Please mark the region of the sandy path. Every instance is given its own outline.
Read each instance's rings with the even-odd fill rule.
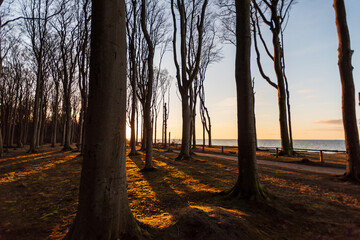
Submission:
[[[260,165],[275,166],[290,169],[312,172],[330,174],[336,175],[340,175],[344,174],[345,171],[342,169],[329,167],[325,167],[313,166],[291,163],[278,162],[266,160],[257,160],[258,164]],[[217,154],[203,153],[197,152],[195,153],[199,156],[213,157],[230,160],[236,160],[237,162],[237,156],[232,156]]]

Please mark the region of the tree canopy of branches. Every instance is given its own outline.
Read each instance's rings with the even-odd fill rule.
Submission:
[[[285,72],[285,65],[284,46],[283,33],[287,23],[291,6],[296,2],[293,0],[273,0],[269,1],[265,0],[252,0],[254,10],[251,17],[252,21],[254,36],[254,43],[257,56],[257,62],[259,70],[263,78],[273,87],[277,90],[278,94],[279,120],[280,126],[281,148],[283,153],[287,155],[293,155],[293,150],[290,107],[288,84],[287,78]],[[277,80],[277,83],[272,82],[270,78],[265,73],[262,67],[260,57],[260,52],[258,48],[257,39],[258,35],[263,44],[265,51],[274,64],[274,69]],[[270,30],[272,34],[272,42],[273,50],[272,53],[262,35],[260,25],[260,19]]]
[[[181,98],[182,106],[182,141],[181,148],[178,159],[183,159],[190,158],[192,113],[192,100],[193,82],[198,76],[203,45],[204,27],[206,16],[206,10],[208,6],[208,0],[178,0],[175,2],[171,0],[171,8],[173,23],[173,53],[176,70],[176,78]],[[177,42],[178,33],[177,28],[178,24],[180,27],[180,48],[179,55],[178,57]]]

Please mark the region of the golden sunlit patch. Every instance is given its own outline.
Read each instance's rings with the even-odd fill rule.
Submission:
[[[29,175],[34,174],[40,173],[51,168],[53,168],[57,166],[55,165],[61,164],[70,160],[78,156],[79,154],[80,153],[76,153],[67,156],[59,160],[54,161],[50,163],[44,164],[40,163],[36,165],[32,165],[31,168],[29,167],[24,170],[20,171],[14,171],[3,174],[3,175],[0,179],[0,184],[12,182],[16,181],[25,177]],[[41,180],[47,176],[45,176],[40,174],[39,179]],[[24,162],[30,161],[28,160],[24,160]]]

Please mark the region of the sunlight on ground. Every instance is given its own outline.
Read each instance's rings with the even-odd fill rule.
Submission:
[[[11,160],[15,160],[26,159],[31,158],[28,160],[32,160],[30,159],[37,156],[42,156],[50,154],[57,152],[59,152],[55,150],[55,151],[44,152],[40,153],[30,154],[21,155],[13,157],[5,157],[0,159],[0,163],[1,163]]]
[[[19,171],[14,171],[5,173],[5,176],[0,177],[0,183],[8,183],[16,181],[21,179],[32,174],[35,174],[40,173],[51,168],[53,168],[60,164],[64,163],[78,156],[80,154],[78,153],[74,153],[72,154],[64,157],[59,160],[55,160],[51,162],[46,164],[40,163],[26,168]],[[41,159],[41,157],[34,159],[29,159],[23,161],[25,162],[33,160],[40,159]]]

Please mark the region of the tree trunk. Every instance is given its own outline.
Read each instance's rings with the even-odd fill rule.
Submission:
[[[187,159],[191,158],[191,109],[189,105],[189,98],[186,92],[185,94],[181,94],[182,100],[182,119],[183,117],[182,126],[182,143],[179,156],[175,159],[178,160]]]
[[[51,147],[55,147],[57,140],[57,134],[58,116],[58,96],[59,94],[58,85],[56,89],[55,101],[53,109],[53,119],[52,134]]]
[[[130,143],[130,151],[129,155],[136,155],[138,154],[136,150],[136,131],[135,127],[136,103],[137,99],[136,98],[136,79],[132,79],[131,83],[132,89],[132,105],[130,123],[131,132]],[[136,72],[136,69],[135,70]]]
[[[38,132],[39,114],[40,96],[40,85],[39,81],[40,81],[39,79],[36,85],[36,88],[33,112],[33,123],[32,121],[33,126],[31,136],[29,153],[32,153],[37,152],[37,138]]]
[[[72,121],[71,116],[71,108],[70,87],[67,82],[66,84],[69,89],[63,90],[68,92],[65,94],[64,95],[65,99],[66,123],[64,130],[65,132],[65,138],[63,150],[64,151],[72,150],[71,146],[71,125]]]
[[[196,111],[195,106],[196,108],[195,104],[193,107],[192,116],[192,139],[193,143],[192,145],[192,149],[196,149],[197,145],[196,140],[196,125],[195,127],[196,121]]]
[[[146,149],[145,166],[144,170],[150,170],[154,168],[152,160],[153,152],[153,131],[151,117],[151,108],[153,88],[154,72],[154,68],[153,64],[154,58],[154,53],[155,49],[147,29],[146,18],[146,0],[142,0],[141,9],[141,28],[143,32],[146,42],[148,46],[148,54],[147,58],[148,70],[147,93],[145,97],[145,106],[143,110],[144,112],[144,124],[146,135]]]
[[[212,139],[211,128],[210,117],[209,120],[209,124],[208,139],[208,146],[211,147],[212,147]]]
[[[342,88],[342,113],[345,136],[345,141],[347,161],[346,173],[345,174],[347,178],[356,181],[360,182],[360,156],[359,137],[356,117],[355,100],[355,89],[352,71],[353,69],[351,62],[353,52],[350,45],[350,37],[346,17],[345,5],[343,0],[334,0],[334,5],[339,43],[338,54],[338,63]]]
[[[278,99],[279,115],[280,130],[281,142],[281,150],[287,155],[291,156],[293,151],[291,147],[289,136],[288,126],[287,111],[287,105],[285,85],[282,68],[281,59],[281,48],[279,39],[280,23],[279,26],[274,29],[273,32],[274,59],[274,67],[277,78]]]
[[[24,115],[20,116],[19,127],[19,135],[17,143],[17,146],[20,148],[22,148],[24,144],[23,143],[24,127],[24,121],[23,116]]]
[[[4,153],[3,148],[3,140],[2,136],[1,127],[0,128],[0,157],[2,157]],[[0,35],[0,77],[2,74],[2,58],[1,54],[2,50],[1,44],[2,40]],[[2,22],[1,19],[1,15],[0,18],[0,29],[1,31],[1,26]],[[1,5],[3,1],[4,0],[0,0],[0,7]]]
[[[139,127],[139,123],[138,112],[138,108],[136,111],[136,130],[135,139],[135,143],[136,147],[138,145],[138,141]]]
[[[92,24],[91,47],[89,101],[88,116],[86,122],[86,139],[84,149],[83,167],[81,176],[78,212],[73,226],[65,239],[84,240],[140,239],[140,230],[130,210],[128,202],[126,184],[126,65],[125,1],[121,0],[104,0],[102,1],[93,1],[92,10]]]
[[[130,81],[132,93],[131,113],[130,120],[131,135],[130,138],[130,151],[129,156],[133,156],[138,154],[136,150],[137,140],[137,135],[138,127],[136,115],[137,113],[137,95],[136,97],[137,86],[136,84],[138,75],[137,68],[135,40],[135,35],[137,31],[137,18],[136,5],[137,5],[136,1],[132,1],[133,7],[133,25],[131,35],[131,37],[129,41],[129,46],[131,70],[131,77]],[[135,117],[136,119],[136,127],[135,124]]]
[[[164,125],[163,123],[164,127],[164,146],[166,149],[167,145],[167,118],[168,120],[167,112],[168,114],[167,110],[168,112],[167,107],[165,102],[164,107],[164,113],[163,111],[164,117]]]
[[[235,69],[237,96],[238,135],[238,163],[239,173],[237,181],[234,187],[228,193],[230,196],[238,198],[253,199],[263,198],[264,194],[258,180],[257,172],[256,153],[256,141],[254,121],[253,95],[250,71],[250,47],[251,43],[250,24],[250,5],[249,0],[240,0],[235,2],[236,6],[236,65]]]

